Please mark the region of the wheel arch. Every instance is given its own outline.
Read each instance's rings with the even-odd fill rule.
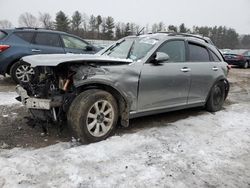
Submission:
[[[87,90],[96,89],[98,89],[106,91],[113,95],[117,102],[118,107],[119,111],[120,122],[122,126],[127,127],[129,124],[129,114],[131,103],[127,96],[120,90],[119,90],[110,84],[104,83],[94,82],[96,83],[88,83],[77,86],[76,90],[78,95],[80,93],[81,93]]]
[[[206,98],[206,102],[207,102],[210,95],[212,89],[217,82],[224,82],[225,86],[225,100],[227,97],[229,92],[230,86],[229,82],[226,77],[220,76],[222,77],[218,77],[214,82],[210,88],[208,94]]]
[[[11,60],[11,64],[10,62],[9,65],[7,67],[5,72],[10,75],[10,72],[13,65],[21,60],[22,57],[18,58],[15,58],[12,62]]]

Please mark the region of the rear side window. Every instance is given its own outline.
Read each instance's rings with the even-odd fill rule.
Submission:
[[[0,32],[0,40],[6,37],[7,35],[5,32],[1,31]]]
[[[193,62],[209,62],[210,60],[208,50],[204,47],[196,44],[190,43],[188,44],[189,48],[189,60]]]
[[[176,41],[169,41],[162,45],[158,50],[158,52],[163,52],[169,55],[169,61],[172,62],[184,62],[186,58],[184,57],[186,56],[185,49],[185,42],[183,41],[178,40]]]
[[[210,50],[209,50],[212,56],[213,60],[213,61],[218,62],[220,62],[221,61],[215,53]]]
[[[25,41],[30,43],[31,42],[34,35],[34,32],[17,32],[14,34]]]
[[[37,33],[36,38],[35,36],[34,44],[49,46],[56,47],[61,47],[60,38],[58,34],[50,33]]]

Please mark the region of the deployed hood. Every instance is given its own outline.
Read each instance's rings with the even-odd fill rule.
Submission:
[[[109,62],[126,63],[128,64],[133,62],[132,60],[128,59],[123,59],[115,58],[107,56],[102,55],[79,54],[44,54],[42,55],[36,55],[26,56],[21,59],[23,61],[29,63],[32,67],[41,66],[56,66],[62,63],[78,62],[79,63],[88,61],[89,62],[104,62],[102,63]]]

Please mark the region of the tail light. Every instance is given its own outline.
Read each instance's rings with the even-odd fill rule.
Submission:
[[[7,45],[0,45],[0,52],[2,52],[9,48],[11,46]]]
[[[242,55],[237,55],[237,59],[240,60],[244,60],[244,56]]]

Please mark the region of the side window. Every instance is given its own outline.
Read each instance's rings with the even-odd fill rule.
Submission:
[[[81,49],[85,49],[88,44],[76,38],[70,36],[62,35],[63,43],[64,41],[64,46],[67,48]]]
[[[15,35],[27,42],[30,43],[32,40],[34,33],[35,32],[16,32]]]
[[[196,44],[190,43],[188,44],[189,48],[189,60],[193,62],[209,62],[210,60],[208,50],[204,47]]]
[[[37,33],[36,38],[35,36],[34,44],[49,46],[56,47],[61,47],[60,40],[60,38],[58,34],[50,33]]]
[[[180,40],[175,40],[177,41],[169,41],[162,45],[157,51],[159,52],[163,52],[169,55],[169,61],[172,62],[184,62],[186,58],[184,57],[186,56],[185,49],[185,42]]]
[[[7,35],[5,32],[1,31],[0,32],[0,39],[2,39],[6,37]]]
[[[209,49],[211,56],[212,54],[213,61],[218,62],[220,62],[221,61],[215,53],[210,50]]]

